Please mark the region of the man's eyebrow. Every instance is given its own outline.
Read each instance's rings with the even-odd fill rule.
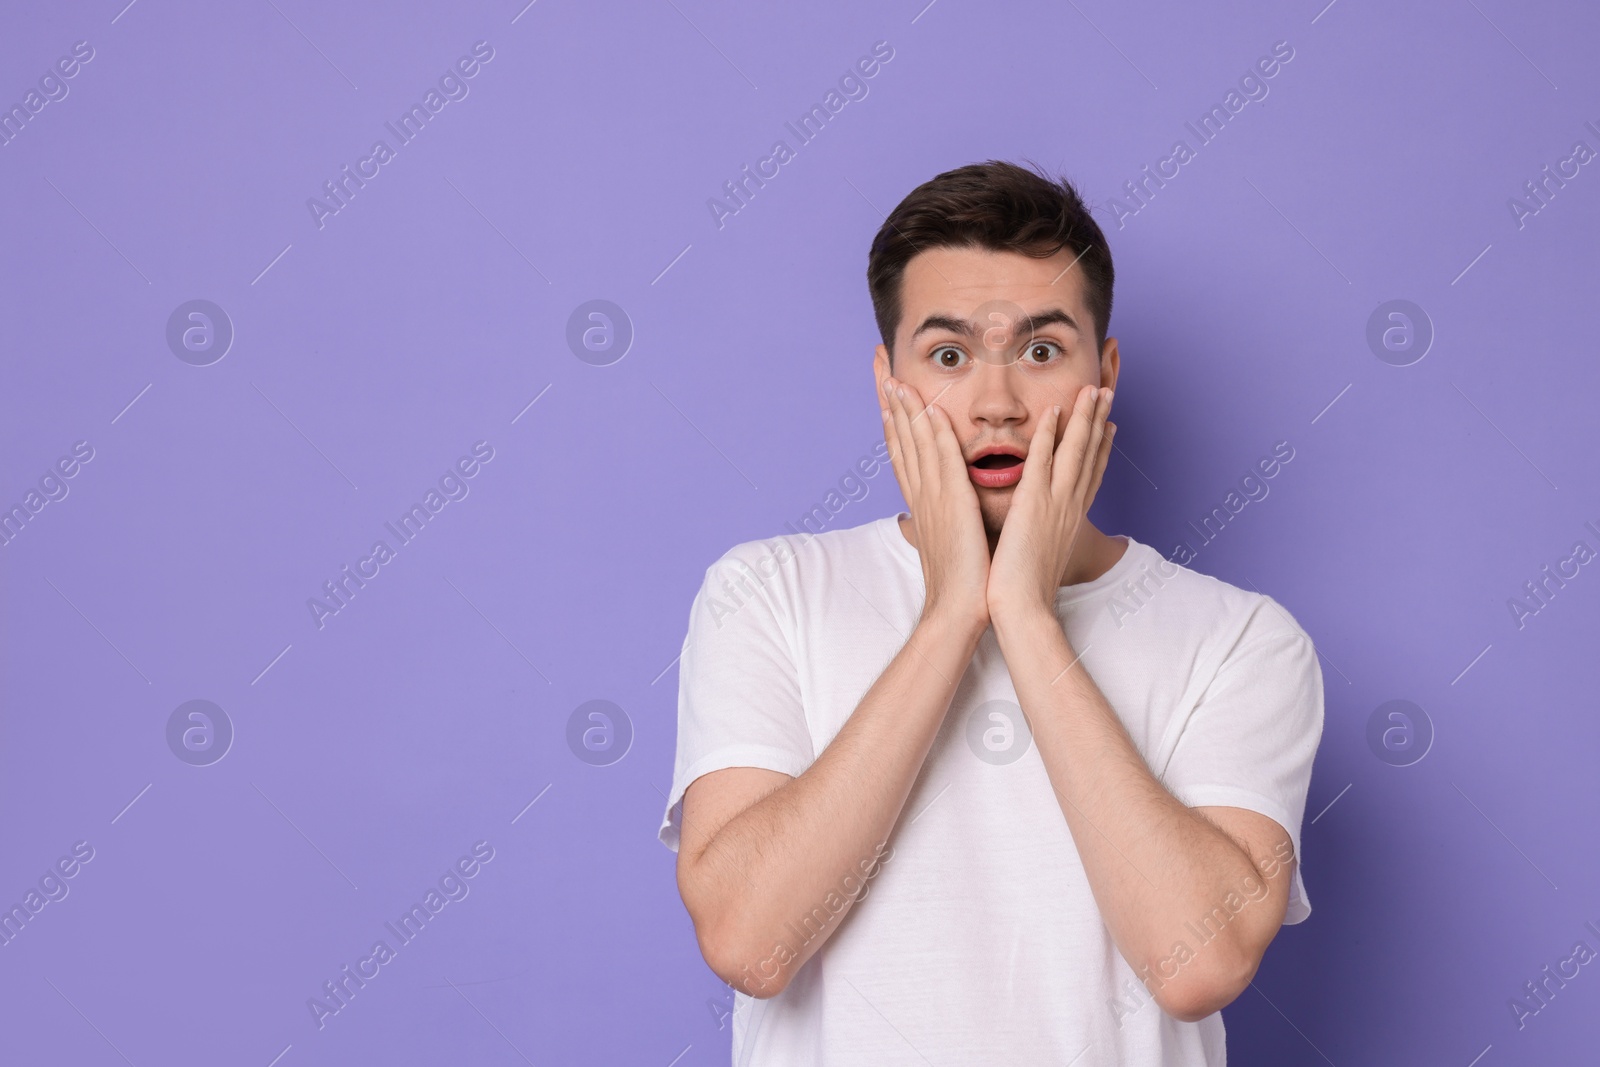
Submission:
[[[965,335],[970,335],[975,332],[973,325],[966,321],[952,316],[940,314],[935,314],[927,317],[917,326],[912,335],[913,339],[925,332],[932,331],[941,331]]]
[[[927,331],[943,331],[972,337],[980,331],[978,325],[951,315],[933,314],[924,319],[913,332],[912,339]],[[1075,318],[1063,309],[1057,307],[1042,311],[1029,317],[1030,328],[1035,332],[1047,326],[1061,324],[1082,332]]]
[[[1031,326],[1036,331],[1047,326],[1059,324],[1067,325],[1076,331],[1081,332],[1080,328],[1075,318],[1065,310],[1058,308],[1051,308],[1030,317]]]

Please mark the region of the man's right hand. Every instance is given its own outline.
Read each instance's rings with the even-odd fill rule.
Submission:
[[[936,402],[926,406],[915,387],[887,375],[879,392],[885,435],[897,481],[911,512],[926,589],[922,618],[938,617],[981,633],[989,624],[987,589],[990,554],[979,505],[958,440],[946,412]]]

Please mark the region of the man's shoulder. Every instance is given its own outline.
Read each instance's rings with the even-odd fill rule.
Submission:
[[[1133,580],[1136,592],[1152,605],[1165,601],[1180,618],[1215,637],[1256,640],[1277,636],[1298,636],[1309,640],[1309,636],[1286,607],[1270,595],[1254,587],[1245,588],[1164,557],[1152,546],[1140,544],[1141,556],[1134,570]],[[1139,579],[1147,573],[1150,577],[1141,583]]]
[[[895,554],[896,548],[890,538],[900,538],[906,553],[913,551],[896,527],[898,515],[889,515],[858,524],[815,532],[788,523],[783,531],[765,537],[739,542],[728,549],[706,569],[708,578],[720,585],[722,580],[742,574],[747,578],[757,577],[764,588],[793,589],[803,582],[822,580],[846,567],[881,564]]]
[[[745,566],[782,566],[791,561],[804,566],[806,561],[830,558],[837,560],[856,560],[874,555],[887,555],[893,550],[885,534],[902,537],[894,525],[896,514],[853,525],[815,533],[787,522],[783,532],[736,543],[713,562],[713,567],[727,563]]]

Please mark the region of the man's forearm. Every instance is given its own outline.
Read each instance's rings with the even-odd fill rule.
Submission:
[[[880,857],[981,635],[973,626],[926,617],[871,687],[835,737],[807,770],[725,824],[697,860],[721,918],[715,936],[724,979],[752,996],[774,996],[825,941],[864,892],[864,880]]]
[[[1139,971],[1168,955],[1178,940],[1193,940],[1186,927],[1258,875],[1252,858],[1226,834],[1175,798],[1152,774],[1127,731],[1082,664],[1052,611],[1019,620],[995,621],[999,643],[1104,920],[1125,958]],[[1168,995],[1175,1000],[1204,1001],[1194,990],[1228,985],[1246,965],[1251,917],[1242,915],[1177,979]]]

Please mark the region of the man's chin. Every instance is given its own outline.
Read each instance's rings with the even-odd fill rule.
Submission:
[[[991,541],[998,538],[1009,511],[1010,500],[1009,487],[1005,490],[980,490],[980,512],[985,530]],[[992,498],[1002,496],[1002,500],[997,501]],[[987,500],[983,494],[990,494]]]

